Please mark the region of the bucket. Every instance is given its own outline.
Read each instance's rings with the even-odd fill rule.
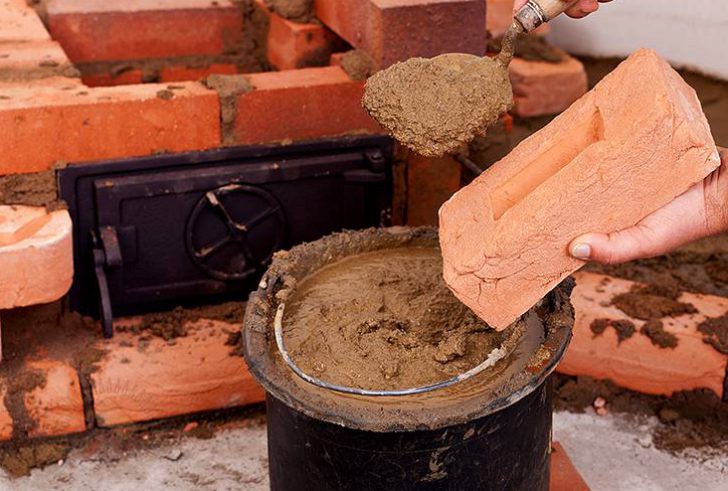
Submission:
[[[297,302],[297,292],[305,290],[306,280],[324,269],[348,264],[349,259],[412,251],[439,251],[436,231],[428,228],[394,228],[340,233],[278,254],[249,301],[245,317],[244,348],[250,371],[267,392],[268,444],[270,481],[272,491],[383,490],[548,490],[549,480],[552,402],[549,377],[566,350],[571,337],[573,313],[569,298],[574,283],[567,279],[502,334],[498,344],[483,362],[449,379],[396,392],[382,387],[368,388],[351,372],[351,386],[330,380],[295,357],[296,347],[284,346],[287,318],[284,310]],[[476,332],[468,343],[490,334]],[[340,329],[320,322],[319,329]],[[491,359],[493,352],[502,355]]]

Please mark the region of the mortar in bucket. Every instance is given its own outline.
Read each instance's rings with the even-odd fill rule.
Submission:
[[[492,330],[455,299],[441,280],[441,261],[436,230],[396,228],[340,233],[278,254],[249,301],[245,318],[244,351],[251,372],[267,391],[269,468],[272,491],[381,490],[548,490],[549,478],[552,405],[549,377],[566,350],[573,325],[573,312],[569,299],[573,283],[569,278],[504,332]]]

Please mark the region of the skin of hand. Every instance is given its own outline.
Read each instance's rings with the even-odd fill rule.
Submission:
[[[599,3],[607,3],[612,0],[579,0],[577,3],[565,12],[568,15],[573,18],[582,18],[598,10],[599,6]],[[514,12],[516,11],[526,4],[528,0],[516,0],[514,6]],[[568,1],[570,0],[563,0]]]
[[[571,255],[578,259],[606,264],[615,264],[664,254],[690,242],[723,232],[728,231],[728,149],[719,148],[722,164],[701,182],[697,184],[665,206],[646,217],[633,227],[608,234],[594,233],[586,234],[576,238],[569,247]]]

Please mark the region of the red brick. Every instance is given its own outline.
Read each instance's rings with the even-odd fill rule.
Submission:
[[[48,359],[30,362],[26,365],[29,369],[43,371],[45,381],[44,385],[24,395],[25,406],[29,417],[35,422],[34,428],[28,432],[30,437],[57,436],[82,432],[86,430],[83,400],[77,373],[73,367],[65,363]]]
[[[558,442],[554,442],[552,446],[551,461],[550,486],[548,491],[588,491],[590,489],[578,471],[574,466],[565,450]]]
[[[269,10],[263,0],[255,0],[257,7],[267,15],[270,21],[267,42],[267,53],[268,61],[279,70],[284,70],[315,66],[322,66],[328,64],[336,36],[323,25],[311,23],[299,23],[288,20]]]
[[[262,401],[265,393],[249,374],[244,359],[231,353],[232,347],[225,344],[229,333],[241,327],[217,321],[202,321],[193,325],[188,323],[188,336],[176,338],[173,346],[160,338],[153,338],[145,348],[139,349],[140,337],[119,331],[112,340],[103,343],[109,352],[91,378],[95,412],[100,427],[144,421],[218,409],[237,407]]]
[[[559,113],[563,111],[587,92],[588,84],[586,72],[582,63],[575,58],[567,55],[566,61],[555,63],[523,60],[519,58],[514,58],[509,67],[509,73],[513,89],[515,106],[512,113],[522,117],[532,117]]]
[[[23,395],[23,401],[28,417],[33,423],[32,427],[28,432],[28,437],[46,437],[59,436],[82,432],[86,430],[83,399],[77,374],[74,368],[66,363],[49,359],[27,361],[14,373],[10,373],[0,378],[0,441],[10,440],[13,436],[13,419],[3,401],[8,388],[8,377],[18,376],[20,370],[33,370],[42,374],[43,384]]]
[[[316,12],[319,19],[341,37],[355,47],[367,50],[382,68],[414,56],[430,57],[449,52],[458,52],[485,55],[486,32],[483,20],[485,16],[485,2],[481,0],[365,0],[354,2],[347,0],[315,0]]]
[[[191,81],[200,80],[206,78],[207,76],[216,74],[229,75],[238,74],[238,69],[234,64],[226,63],[213,63],[208,66],[198,67],[194,67],[183,65],[173,65],[165,66],[160,69],[159,76],[160,82],[166,83],[168,82]]]
[[[460,164],[450,156],[435,159],[423,157],[413,152],[408,152],[407,163],[407,225],[412,226],[428,225],[436,226],[438,221],[438,211],[442,204],[450,198],[461,186],[462,169]]]
[[[629,227],[671,201],[720,165],[719,156],[696,94],[665,61],[649,50],[639,50],[599,83],[595,88],[544,128],[527,139],[444,205],[440,212],[440,238],[444,261],[444,277],[456,296],[496,329],[503,329],[534,305],[550,290],[584,264],[569,254],[568,245],[576,236],[593,231],[608,233]]]
[[[72,228],[70,216],[66,210],[49,213],[43,208],[20,206],[0,206],[0,287],[0,309],[5,309],[47,303],[57,300],[66,294],[71,285],[73,274]]]
[[[92,0],[55,0],[48,5],[49,28],[54,39],[60,42],[73,62],[112,61],[194,55],[221,55],[242,39],[243,32],[242,13],[228,0],[219,0],[214,4],[208,0],[131,0],[123,2],[112,2]]]
[[[253,74],[246,77],[256,90],[238,96],[234,133],[235,141],[239,143],[281,142],[357,133],[378,133],[382,131],[378,124],[368,116],[361,105],[364,82],[352,81],[340,67],[322,67],[276,72]]]
[[[705,388],[712,390],[722,398],[728,357],[704,342],[702,334],[697,330],[697,325],[709,317],[719,317],[728,312],[728,298],[684,293],[679,300],[693,305],[699,313],[663,319],[664,329],[678,337],[678,346],[673,349],[659,348],[638,331],[645,321],[631,318],[611,303],[616,295],[628,292],[635,283],[629,281],[591,273],[576,273],[577,286],[571,296],[576,313],[573,338],[566,354],[557,370],[563,374],[588,376],[598,379],[608,379],[623,387],[643,393],[669,396],[678,391]],[[637,331],[633,336],[619,343],[615,331],[609,327],[601,336],[595,336],[590,327],[595,319],[627,320],[635,324]]]
[[[55,161],[79,162],[100,159],[146,155],[161,151],[176,152],[206,149],[217,146],[220,142],[219,101],[216,93],[197,83],[181,83],[173,92],[174,98],[167,100],[159,96],[159,92],[167,89],[166,84],[155,84],[75,90],[31,88],[0,88],[0,94],[9,99],[0,100],[0,132],[5,138],[0,163],[0,174],[40,171],[49,168]]]
[[[12,438],[13,428],[13,419],[4,403],[4,399],[7,391],[6,382],[3,378],[0,381],[0,441],[5,441]]]
[[[78,73],[68,59],[58,43],[54,41],[35,41],[31,42],[4,43],[0,45],[0,80],[15,81],[50,77],[59,75],[75,77]]]
[[[124,85],[133,85],[143,83],[143,71],[138,68],[132,68],[116,73],[105,72],[97,73],[90,73],[82,75],[82,80],[84,84],[90,87],[104,87]]]
[[[34,90],[38,93],[43,92],[51,92],[77,90],[84,90],[88,87],[84,86],[80,78],[72,78],[57,76],[40,79],[31,79],[22,81],[4,81],[0,80],[0,106],[5,97],[10,97],[14,95],[24,96],[30,89]]]
[[[34,10],[28,7],[24,2],[17,0],[0,0],[0,43],[13,42],[45,41],[49,41],[50,37],[42,22]]]

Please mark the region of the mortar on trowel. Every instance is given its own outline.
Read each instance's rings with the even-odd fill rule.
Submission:
[[[415,58],[394,65],[374,75],[367,81],[363,103],[369,114],[390,132],[395,139],[420,154],[429,157],[437,157],[453,152],[477,136],[485,134],[486,129],[513,106],[513,95],[507,68],[513,57],[516,38],[521,34],[530,32],[564,12],[575,4],[577,0],[531,0],[517,12],[513,23],[505,35],[501,52],[497,57],[491,58],[459,53],[444,54],[431,59]]]

